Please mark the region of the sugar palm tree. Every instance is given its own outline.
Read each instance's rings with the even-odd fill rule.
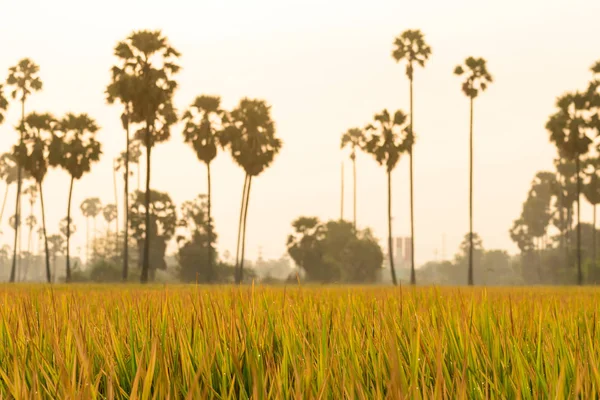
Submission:
[[[489,84],[493,82],[493,76],[487,71],[486,59],[480,58],[468,57],[465,61],[464,65],[459,65],[454,69],[454,74],[458,76],[466,75],[462,87],[462,91],[470,100],[470,123],[469,146],[469,229],[470,241],[468,279],[468,284],[473,286],[473,189],[473,111],[474,99],[482,92],[486,90]]]
[[[589,125],[585,118],[586,113],[589,108],[589,97],[581,93],[577,92],[575,93],[568,93],[558,98],[556,105],[558,109],[548,120],[546,127],[550,135],[550,141],[555,144],[560,153],[565,157],[575,161],[576,195],[577,209],[577,259],[578,281],[579,285],[583,284],[583,273],[581,267],[581,231],[580,208],[580,196],[582,191],[581,176],[581,159],[589,150],[592,139],[588,137],[587,132]]]
[[[81,179],[83,175],[91,170],[92,163],[97,162],[102,154],[101,145],[95,138],[99,128],[93,119],[86,114],[77,115],[69,113],[60,121],[60,125],[58,133],[54,135],[50,144],[49,161],[51,166],[58,166],[65,170],[70,176],[70,182],[67,209],[67,214],[66,221],[72,221],[71,214],[71,205],[73,186],[75,180]],[[70,251],[71,223],[65,224],[66,230],[66,281],[70,282],[71,278],[70,257]]]
[[[170,127],[178,121],[172,102],[172,98],[177,85],[173,77],[181,68],[175,63],[180,55],[169,43],[166,37],[159,31],[150,31],[144,30],[134,32],[125,40],[118,44],[115,51],[122,63],[115,75],[130,77],[130,85],[134,94],[131,100],[131,114],[128,121],[143,123],[143,127],[137,131],[136,135],[138,139],[142,140],[146,151],[146,189],[145,193],[146,207],[146,226],[150,226],[150,204],[151,150],[154,145],[167,140],[170,136]],[[150,235],[146,232],[144,246],[142,270],[140,279],[143,283],[148,281]]]
[[[11,95],[13,99],[18,99],[21,103],[21,121],[19,126],[20,136],[19,145],[23,145],[24,133],[25,107],[26,101],[33,92],[41,90],[43,85],[41,80],[38,75],[39,70],[39,66],[29,59],[26,58],[19,61],[18,65],[9,68],[9,75],[6,82],[8,86],[13,88]],[[15,216],[19,220],[20,212],[20,202],[22,182],[22,167],[19,165],[17,181],[17,192],[15,210]],[[17,259],[16,255],[19,224],[16,225],[13,252],[13,258],[11,271],[10,282],[14,282],[15,278],[16,265]]]
[[[593,207],[593,249],[592,266],[594,270],[596,269],[597,255],[597,243],[596,239],[597,229],[596,224],[597,218],[597,205],[600,204],[600,159],[597,157],[591,157],[584,162],[584,163],[589,171],[586,175],[586,181],[583,190],[584,196]]]
[[[224,129],[220,137],[222,146],[230,148],[232,159],[245,170],[245,177],[238,233],[238,240],[236,254],[236,283],[241,283],[243,279],[243,272],[245,249],[245,239],[247,215],[252,178],[259,175],[270,166],[282,146],[282,141],[276,137],[275,126],[270,113],[270,106],[262,100],[244,98],[234,110],[224,118]],[[240,235],[241,237],[241,252],[240,249]]]
[[[350,150],[350,158],[352,162],[353,172],[353,225],[356,230],[357,217],[356,194],[357,185],[356,172],[356,150],[364,147],[365,141],[365,136],[363,130],[359,128],[352,128],[343,134],[341,140],[341,148],[343,149],[349,146]]]
[[[213,253],[211,201],[212,197],[211,186],[211,172],[210,165],[216,156],[219,136],[222,129],[222,120],[224,113],[220,106],[220,97],[216,96],[208,96],[204,95],[196,98],[194,102],[184,114],[182,119],[185,123],[183,134],[185,142],[191,146],[194,150],[198,159],[206,164],[207,172],[207,211],[208,221],[207,223],[209,240],[208,253],[208,268],[212,271]]]
[[[431,47],[424,41],[424,36],[420,30],[406,30],[394,40],[394,49],[391,56],[398,62],[406,61],[406,74],[410,83],[410,130],[414,131],[413,85],[415,64],[424,67],[431,53]],[[413,150],[411,146],[409,150],[410,186],[410,203],[411,237],[411,284],[416,284],[415,264],[414,237],[414,206],[413,183]]]
[[[4,123],[5,117],[5,113],[8,108],[9,103],[8,102],[7,98],[5,97],[3,84],[0,84],[0,124]]]
[[[96,251],[95,245],[96,241],[96,221],[97,217],[102,211],[102,205],[100,199],[96,197],[92,198],[87,198],[81,203],[80,208],[82,213],[86,219],[86,247],[88,251],[86,253],[87,263],[90,260],[89,253],[90,248],[89,243],[89,220],[92,219],[94,223],[93,242],[93,254],[95,257]]]
[[[18,165],[14,154],[10,153],[3,153],[0,157],[0,178],[5,182],[6,186],[5,192],[3,198],[2,205],[0,208],[0,222],[2,221],[4,213],[9,190],[11,185],[17,181],[18,171]]]
[[[108,252],[110,232],[110,224],[117,219],[117,208],[116,204],[109,204],[104,206],[102,210],[102,214],[104,218],[107,223],[107,240],[106,247]],[[118,241],[116,238],[115,250],[115,254],[118,254]],[[118,224],[117,222],[115,233],[119,232],[118,231]]]
[[[387,175],[388,191],[388,250],[392,281],[394,285],[398,285],[394,266],[391,205],[392,199],[391,195],[392,187],[391,174],[400,159],[402,154],[409,151],[414,142],[414,138],[407,121],[407,117],[405,113],[400,110],[396,111],[393,116],[387,110],[383,110],[382,112],[374,116],[374,122],[366,127],[367,135],[364,150],[369,154],[373,155],[378,164],[385,166]]]
[[[49,251],[51,255],[52,259],[52,274],[51,282],[54,283],[56,279],[56,261],[57,255],[64,253],[64,237],[58,234],[55,234],[48,237],[47,240],[49,244]]]

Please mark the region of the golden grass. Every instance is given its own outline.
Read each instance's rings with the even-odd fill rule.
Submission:
[[[134,398],[138,399],[269,398],[321,398],[325,399],[418,398],[597,398],[600,392],[600,332],[597,328],[597,311],[600,304],[600,289],[461,289],[357,287],[252,288],[173,286],[163,287],[119,286],[0,286],[0,398]]]

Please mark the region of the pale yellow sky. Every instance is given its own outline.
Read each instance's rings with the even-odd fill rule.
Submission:
[[[365,125],[381,108],[408,110],[408,86],[403,67],[396,65],[390,55],[393,38],[406,29],[422,29],[433,51],[429,64],[415,76],[415,129],[419,139],[415,148],[416,252],[418,264],[434,258],[434,250],[441,250],[442,235],[446,233],[446,255],[453,255],[468,227],[468,102],[460,90],[460,80],[452,75],[453,67],[470,55],[485,57],[496,82],[475,102],[475,230],[481,234],[485,247],[515,250],[507,231],[518,214],[535,171],[550,167],[554,153],[543,127],[558,94],[586,86],[589,65],[600,58],[598,47],[600,4],[597,0],[507,0],[503,1],[457,0],[404,1],[282,0],[160,1],[0,0],[0,78],[20,59],[28,56],[40,65],[45,89],[27,102],[28,111],[48,111],[60,115],[68,111],[89,113],[100,123],[105,155],[93,172],[75,185],[73,206],[79,227],[73,248],[84,244],[85,230],[78,206],[85,197],[98,196],[106,203],[113,202],[111,160],[122,150],[124,139],[119,120],[120,107],[105,105],[104,89],[108,83],[114,45],[135,29],[162,29],[182,55],[175,105],[182,111],[198,94],[219,94],[228,109],[245,96],[266,99],[273,107],[273,116],[285,147],[269,170],[253,182],[248,221],[247,255],[254,259],[260,245],[267,258],[283,255],[292,220],[301,215],[315,215],[323,219],[339,218],[340,135],[349,127]],[[206,190],[205,168],[182,142],[181,125],[173,128],[171,141],[153,150],[152,189],[168,191],[178,204]],[[221,251],[234,251],[243,176],[227,154],[219,155],[213,166],[214,213]],[[366,155],[358,156],[358,224],[372,227],[383,244],[387,234],[385,171]],[[62,172],[52,170],[45,183],[50,234],[56,232],[58,221],[66,215],[68,179]],[[407,159],[394,172],[394,233],[405,236],[409,231]],[[0,127],[0,151],[6,151],[15,142],[19,111],[13,103],[6,123]],[[351,215],[351,176],[347,173],[346,217]],[[13,213],[14,195],[10,196],[7,216]],[[10,230],[3,224],[4,240],[10,239]],[[591,213],[587,204],[583,216]]]

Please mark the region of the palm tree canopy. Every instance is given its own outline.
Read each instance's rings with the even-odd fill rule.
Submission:
[[[588,121],[585,120],[584,115],[589,106],[589,97],[577,92],[573,94],[568,93],[558,98],[556,104],[558,110],[549,118],[546,127],[550,135],[550,141],[554,143],[561,153],[568,158],[574,158],[587,152],[592,141],[585,132],[589,126]]]
[[[406,30],[394,40],[394,49],[391,56],[398,62],[405,60],[407,61],[406,72],[409,79],[413,79],[414,67],[415,62],[423,68],[431,53],[431,47],[425,42],[423,33],[419,30]]]
[[[477,97],[479,93],[485,91],[489,85],[489,84],[493,82],[493,76],[488,72],[485,58],[480,58],[468,57],[465,61],[464,65],[458,65],[453,72],[458,76],[466,75],[466,79],[463,83],[462,89],[466,96],[472,98],[472,99]]]
[[[0,157],[0,179],[4,180],[7,185],[10,185],[17,182],[18,178],[18,166],[15,155],[11,153],[3,153]],[[22,171],[26,174],[23,176],[24,180],[30,179],[30,177],[27,173],[27,171]]]
[[[114,204],[107,204],[102,210],[103,216],[107,223],[111,223],[117,216],[117,206]]]
[[[86,218],[90,217],[94,218],[102,212],[102,207],[101,200],[96,197],[92,198],[88,198],[83,201],[80,206],[82,213]]]
[[[185,123],[183,134],[185,142],[191,145],[196,153],[198,159],[208,164],[216,157],[218,138],[222,129],[222,120],[224,113],[220,108],[220,97],[203,95],[196,98],[194,102],[181,118]]]
[[[67,222],[69,221],[69,217],[65,217],[60,221],[59,226],[59,230],[63,236],[67,237]],[[72,218],[70,219],[69,230],[70,236],[73,236],[76,232],[76,225],[73,223]]]
[[[150,193],[150,221],[151,225],[150,234],[154,236],[161,237],[167,240],[171,239],[175,233],[177,222],[177,218],[176,207],[171,198],[167,193],[151,190]],[[133,236],[137,240],[143,240],[147,231],[145,225],[145,192],[137,191],[132,194],[132,204],[130,212],[131,213],[129,221]]]
[[[134,164],[139,162],[142,155],[141,144],[139,140],[134,140],[130,142],[129,151],[129,163]],[[119,156],[115,160],[115,170],[118,171],[125,168],[126,152],[122,151]],[[134,174],[131,170],[129,174]]]
[[[8,108],[9,103],[4,94],[4,88],[2,84],[0,84],[0,123],[1,125],[4,121],[5,117],[5,112]]]
[[[53,135],[49,148],[49,156],[48,158],[50,166],[59,166],[66,170],[74,179],[80,179],[83,175],[91,170],[91,163],[98,161],[102,152],[100,143],[94,138],[99,128],[93,119],[86,114],[75,115],[69,112],[60,122],[57,130],[57,134]]]
[[[351,151],[350,159],[354,160],[356,156],[356,150],[364,147],[366,142],[366,138],[363,130],[359,128],[351,128],[346,132],[342,135],[341,142],[341,148],[350,147]]]
[[[270,107],[265,101],[252,99],[244,98],[234,110],[224,118],[224,129],[220,137],[223,147],[229,146],[232,156],[236,163],[242,167],[249,176],[257,176],[270,166],[282,146],[282,141],[275,136],[275,126],[270,114]]]
[[[375,115],[373,124],[367,125],[366,130],[370,135],[367,139],[364,147],[366,152],[372,154],[380,165],[385,165],[388,172],[392,171],[399,161],[401,154],[408,151],[414,143],[414,137],[407,122],[407,115],[401,110],[396,111],[392,118],[388,110],[384,110],[380,113]]]
[[[54,116],[48,113],[34,113],[26,115],[23,126],[23,141],[13,147],[13,151],[25,171],[38,182],[42,182],[48,170],[49,148],[50,144],[55,133],[58,128],[58,122]]]
[[[15,99],[19,96],[21,101],[25,101],[32,92],[41,90],[43,85],[41,80],[37,75],[39,71],[39,66],[35,64],[31,59],[24,58],[15,66],[9,68],[9,75],[6,82],[8,86],[13,86],[14,88],[10,96]]]

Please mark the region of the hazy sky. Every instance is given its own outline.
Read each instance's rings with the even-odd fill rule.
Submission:
[[[442,235],[446,234],[446,256],[453,255],[468,226],[468,101],[460,90],[460,79],[452,75],[453,68],[468,56],[485,57],[496,82],[475,103],[475,230],[481,234],[485,247],[515,250],[507,231],[518,215],[535,171],[551,167],[555,149],[549,144],[544,126],[558,94],[586,86],[590,65],[600,57],[598,48],[600,4],[597,0],[512,0],[498,1],[464,0],[408,1],[276,0],[162,1],[0,0],[0,74],[25,56],[40,64],[44,90],[27,102],[27,111],[49,111],[59,116],[68,111],[89,113],[100,123],[104,155],[91,174],[75,183],[73,204],[78,230],[73,248],[84,245],[86,227],[78,207],[84,198],[97,195],[105,203],[114,202],[111,162],[125,146],[120,121],[120,106],[106,106],[104,92],[110,77],[114,45],[135,29],[161,29],[182,55],[175,104],[182,111],[199,94],[221,94],[224,107],[231,108],[244,96],[268,100],[284,147],[270,169],[253,182],[248,220],[247,253],[253,259],[261,246],[266,258],[283,255],[292,220],[301,215],[314,215],[324,219],[339,218],[340,162],[345,156],[339,150],[340,135],[350,127],[364,125],[383,108],[408,110],[408,83],[403,70],[390,56],[394,37],[406,29],[422,29],[433,51],[429,64],[415,75],[415,179],[416,255],[418,264],[434,258],[436,248],[441,251]],[[206,190],[205,167],[182,141],[181,124],[173,127],[171,140],[153,149],[152,189],[169,192],[178,204]],[[220,154],[213,165],[214,216],[219,237],[218,250],[234,252],[243,175],[227,154]],[[361,227],[372,227],[383,245],[386,234],[386,173],[369,156],[358,155],[358,222]],[[45,182],[49,232],[56,233],[58,221],[66,215],[68,180],[64,172],[52,171]],[[393,173],[394,233],[405,236],[409,230],[408,169],[406,157]],[[14,129],[19,119],[19,106],[12,103],[7,122],[0,127],[0,151],[8,150],[18,137]],[[348,163],[346,187],[346,217],[351,218],[351,175]],[[12,193],[3,224],[4,242],[12,237],[6,223],[15,208]],[[587,204],[583,216],[591,213]]]

